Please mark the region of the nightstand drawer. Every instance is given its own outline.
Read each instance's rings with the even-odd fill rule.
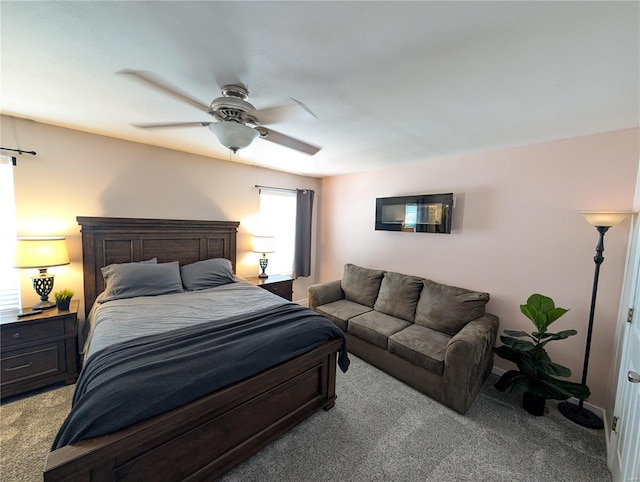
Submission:
[[[289,300],[291,300],[292,296],[292,281],[284,281],[286,282],[281,282],[263,286],[264,288],[273,293]]]
[[[5,349],[10,347],[42,340],[50,339],[54,337],[61,337],[65,335],[64,319],[42,322],[20,323],[15,324],[2,329],[1,336],[1,347]]]
[[[292,301],[293,291],[293,277],[286,275],[272,275],[267,278],[261,278],[257,277],[251,278],[247,278],[247,281],[261,288],[290,301]]]
[[[77,378],[78,366],[77,331],[77,313],[79,304],[78,300],[72,300],[69,310],[61,311],[54,307],[39,313],[34,313],[24,317],[6,317],[0,320],[0,359],[0,398],[3,399],[58,382],[73,382]]]
[[[42,345],[31,348],[4,353],[1,362],[1,385],[18,380],[22,381],[27,379],[60,373],[65,371],[64,360],[64,341],[61,341]]]

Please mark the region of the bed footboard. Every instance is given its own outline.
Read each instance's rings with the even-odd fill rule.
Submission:
[[[44,481],[86,482],[152,480],[156,481],[211,480],[220,476],[249,457],[320,409],[330,409],[335,404],[336,353],[342,345],[342,340],[332,340],[303,355],[181,407],[110,435],[82,441],[51,452],[47,458],[44,470]]]

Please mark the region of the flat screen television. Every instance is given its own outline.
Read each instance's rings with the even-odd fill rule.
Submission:
[[[375,230],[411,232],[440,233],[447,234],[451,233],[451,223],[454,200],[453,192],[444,194],[430,194],[396,197],[376,198],[376,209]]]

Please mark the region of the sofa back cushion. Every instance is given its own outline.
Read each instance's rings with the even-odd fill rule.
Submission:
[[[471,291],[466,289],[445,285],[429,280],[424,280],[421,294],[416,308],[415,323],[453,336],[459,332],[467,323],[484,315],[485,311],[485,306],[490,297],[488,293]]]
[[[341,287],[347,300],[373,308],[375,302],[379,291],[384,272],[379,270],[375,270],[359,267],[353,264],[347,263],[344,268],[344,273],[341,282]]]
[[[417,277],[391,272],[386,272],[382,280],[378,296],[375,302],[374,309],[379,312],[411,322],[415,321],[414,320],[417,305],[423,285],[423,279]]]

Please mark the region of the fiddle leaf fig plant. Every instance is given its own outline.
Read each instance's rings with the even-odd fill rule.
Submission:
[[[559,364],[552,362],[545,348],[546,344],[552,341],[565,339],[578,333],[574,329],[564,330],[557,333],[551,333],[547,331],[549,326],[566,313],[568,309],[557,307],[551,298],[540,294],[533,294],[528,299],[526,304],[520,305],[520,310],[534,325],[536,330],[530,333],[523,331],[504,330],[504,335],[499,337],[504,345],[494,348],[495,353],[499,356],[516,364],[519,370],[512,370],[505,372],[494,386],[499,390],[508,393],[523,393],[528,392],[540,397],[547,399],[565,400],[571,397],[585,399],[589,397],[590,391],[586,385],[556,378],[560,377],[565,378],[571,376],[570,369]]]

